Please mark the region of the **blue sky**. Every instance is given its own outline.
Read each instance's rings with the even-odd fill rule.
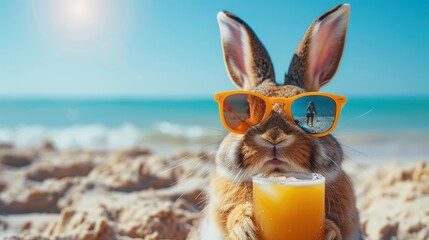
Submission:
[[[183,97],[209,97],[215,92],[235,89],[226,72],[223,61],[216,15],[221,10],[231,11],[246,21],[255,31],[268,50],[273,60],[278,83],[282,81],[295,48],[306,30],[314,19],[340,2],[334,1],[219,1],[185,0],[181,1],[165,0],[137,1],[115,0],[45,0],[35,1],[0,1],[0,97]],[[429,35],[428,30],[429,22],[429,1],[360,1],[351,1],[351,17],[344,56],[337,74],[332,82],[321,90],[350,96],[363,95],[429,95]],[[74,5],[73,1],[82,1],[81,5]]]

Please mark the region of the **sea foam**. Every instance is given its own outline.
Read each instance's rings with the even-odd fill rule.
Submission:
[[[101,124],[81,125],[74,125],[62,128],[56,128],[37,125],[23,125],[11,128],[0,128],[0,143],[10,143],[19,148],[26,147],[36,146],[46,141],[52,142],[57,149],[80,149],[82,148],[96,150],[112,150],[137,146],[142,145],[150,145],[190,143],[204,143],[216,141],[222,139],[224,133],[217,130],[209,129],[199,126],[184,126],[169,122],[162,122],[146,129],[139,128],[132,124],[126,123],[116,127],[107,127]]]

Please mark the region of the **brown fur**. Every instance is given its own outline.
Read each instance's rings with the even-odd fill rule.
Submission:
[[[232,229],[236,223],[243,219],[242,218],[248,217],[252,218],[252,211],[246,214],[247,210],[245,206],[252,201],[252,189],[250,183],[238,183],[224,178],[216,174],[212,179],[210,189],[214,192],[210,193],[217,196],[221,196],[218,201],[210,201],[211,206],[208,208],[216,209],[215,213],[214,213],[221,224],[222,228],[225,232],[228,232],[228,229]],[[239,212],[244,213],[239,215]]]
[[[252,194],[251,177],[259,172],[284,171],[317,172],[326,177],[326,204],[325,239],[360,239],[358,212],[355,205],[355,199],[350,181],[341,168],[343,153],[340,145],[331,135],[315,138],[306,133],[285,116],[283,103],[275,103],[269,117],[263,122],[249,128],[243,135],[228,134],[220,145],[216,158],[217,171],[213,176],[208,193],[208,201],[199,235],[212,240],[211,232],[219,239],[258,239],[256,226],[253,220]],[[321,16],[311,25],[297,49],[286,77],[286,85],[278,86],[275,82],[271,61],[264,47],[250,27],[237,17],[229,13],[219,13],[218,18],[221,28],[222,42],[228,73],[237,86],[271,97],[291,97],[306,91],[315,91],[332,78],[337,68],[342,54],[349,11],[348,5],[340,5]],[[331,24],[323,21],[327,18],[338,20],[340,24],[334,25],[341,34],[330,40],[334,47],[324,52],[321,48],[314,50],[314,41],[319,41],[314,33],[317,24]],[[325,62],[308,57],[312,51],[320,52],[331,54]],[[235,33],[233,37],[248,36],[247,42],[231,40],[231,31]],[[311,66],[321,64],[321,74],[311,72]],[[282,165],[268,164],[273,158],[282,161]],[[260,111],[260,107],[255,105],[251,111]],[[236,54],[242,51],[246,53],[242,56]],[[251,114],[260,118],[261,114]],[[242,68],[243,62],[248,67]]]
[[[338,226],[341,231],[342,236],[351,236],[352,232],[356,226],[359,222],[358,210],[354,207],[356,204],[352,186],[349,177],[342,170],[341,173],[337,179],[331,183],[326,186],[325,195],[326,193],[325,202],[325,207],[327,218],[331,220]]]

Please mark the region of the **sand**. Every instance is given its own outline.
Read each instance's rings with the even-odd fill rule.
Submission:
[[[184,239],[197,222],[204,204],[204,190],[209,180],[209,174],[214,169],[214,155],[200,151],[157,154],[143,147],[110,152],[101,152],[85,150],[57,150],[49,143],[39,148],[17,149],[9,145],[0,146],[0,239]],[[429,164],[422,161],[403,164],[387,163],[383,166],[362,167],[350,161],[345,161],[344,168],[352,177],[355,187],[358,207],[361,213],[361,226],[367,239],[429,239]]]

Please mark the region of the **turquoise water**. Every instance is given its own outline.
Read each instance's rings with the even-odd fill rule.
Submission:
[[[217,123],[216,108],[215,102],[210,100],[114,100],[104,99],[102,100],[0,100],[0,127],[12,127],[22,125],[40,125],[50,127],[65,127],[78,124],[78,125],[99,124],[109,127],[117,127],[122,124],[127,123],[145,129],[161,122],[173,122],[179,124],[209,126]]]
[[[0,101],[0,128],[7,128],[34,125],[59,128],[75,125],[99,124],[108,127],[117,127],[125,123],[131,124],[141,129],[147,129],[153,127],[162,122],[168,122],[183,125],[221,128],[218,113],[217,105],[212,99],[200,100],[111,100],[107,99],[99,100],[4,100]],[[351,98],[344,107],[337,130],[387,130],[391,131],[410,130],[429,130],[429,98],[409,98],[400,97],[396,98]]]
[[[189,100],[126,100],[104,99],[93,100],[37,99],[0,99],[0,142],[9,142],[19,146],[33,145],[45,140],[52,140],[59,148],[87,147],[99,149],[127,147],[149,142],[160,143],[173,141],[180,142],[208,142],[220,139],[227,133],[219,120],[217,104],[212,99]],[[338,135],[353,133],[352,135],[366,136],[376,133],[385,137],[378,141],[387,143],[393,138],[388,134],[414,133],[401,142],[394,143],[395,146],[404,146],[411,140],[422,146],[416,151],[419,155],[429,142],[429,104],[429,97],[413,98],[397,97],[399,98],[349,98],[348,102],[343,109],[337,128],[334,133]],[[421,140],[416,140],[415,132]]]

